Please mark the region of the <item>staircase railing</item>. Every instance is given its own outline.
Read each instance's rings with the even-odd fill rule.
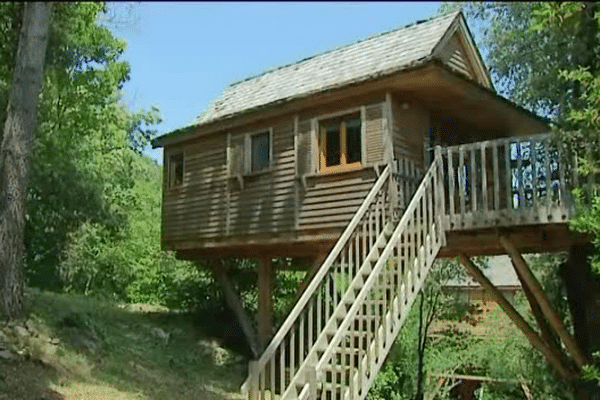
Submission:
[[[324,382],[319,385],[306,382],[299,395],[300,399],[310,398],[316,391],[327,392],[322,398],[333,399],[364,399],[376,375],[392,345],[424,280],[440,249],[445,243],[445,233],[441,223],[445,205],[442,176],[444,163],[438,146],[435,159],[411,200],[381,254],[371,263],[365,263],[359,272],[365,279],[353,301],[347,304],[349,309],[339,324],[328,345],[316,364],[317,382]]]
[[[276,392],[280,394],[285,392],[297,372],[296,366],[302,365],[333,312],[339,304],[350,283],[354,279],[359,268],[377,244],[386,229],[391,230],[393,214],[389,199],[395,188],[391,185],[392,169],[389,164],[383,171],[326,259],[259,359],[250,363],[249,377],[242,386],[242,391],[248,393],[251,399],[265,399],[268,392],[273,399]]]

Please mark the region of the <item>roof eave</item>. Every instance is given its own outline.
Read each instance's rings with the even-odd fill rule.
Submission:
[[[356,84],[366,83],[373,80],[389,76],[401,72],[405,72],[423,67],[433,60],[433,53],[411,63],[379,73],[366,76],[327,87],[278,100],[234,113],[228,114],[213,120],[206,121],[180,128],[155,138],[151,142],[152,148],[162,147],[166,141],[173,138],[190,134],[193,130],[228,120],[279,106],[286,103],[290,103],[296,101],[312,96],[344,88],[344,87]]]
[[[517,104],[505,98],[499,94],[494,90],[488,88],[472,80],[467,78],[461,74],[455,71],[449,67],[439,60],[434,58],[430,61],[434,64],[442,68],[449,73],[457,77],[471,85],[479,89],[484,91],[498,100],[516,110],[532,118],[545,125],[549,129],[552,121],[546,118],[540,116]]]

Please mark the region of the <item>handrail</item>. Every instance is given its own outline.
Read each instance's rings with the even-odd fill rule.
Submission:
[[[325,277],[330,270],[334,262],[349,240],[380,191],[391,175],[391,166],[387,165],[338,240],[336,244],[327,257],[288,316],[283,323],[259,359],[254,364],[247,379],[242,386],[242,392],[246,392],[251,389],[249,388],[253,373],[258,373],[265,368],[266,364],[274,355],[276,351],[292,328]]]
[[[397,266],[394,272],[404,277],[403,285],[411,285],[410,299],[398,300],[403,296],[400,289],[400,277],[392,299],[386,302],[389,310],[379,322],[372,339],[381,342],[375,345],[374,351],[377,357],[364,355],[372,360],[377,359],[377,364],[381,364],[385,358],[379,350],[379,346],[386,351],[390,348],[407,312],[402,315],[393,315],[392,304],[397,304],[396,311],[407,302],[408,307],[414,299],[439,249],[445,242],[445,232],[441,225],[441,217],[444,212],[443,206],[444,194],[441,188],[441,174],[444,162],[438,149],[435,159],[425,175],[393,232],[391,237],[368,276],[361,289],[316,366],[317,371],[322,371],[330,362],[335,349],[341,346],[341,342],[348,334],[359,311],[368,301],[369,294],[378,289],[379,279],[386,263],[393,256],[395,247],[411,244],[413,251],[410,255],[404,254],[405,267]],[[361,388],[363,394],[358,398],[364,398],[370,383]],[[384,331],[383,344],[380,340],[380,328]],[[368,381],[373,381],[375,375],[372,371]],[[404,268],[411,269],[414,275],[404,271]],[[371,346],[368,346],[367,352],[371,352]],[[407,241],[407,235],[413,238]],[[352,383],[356,377],[351,376]],[[380,290],[388,290],[385,286]],[[389,326],[389,321],[395,322]],[[357,378],[359,383],[363,379]],[[402,254],[398,249],[397,254]],[[351,387],[357,387],[351,383]]]

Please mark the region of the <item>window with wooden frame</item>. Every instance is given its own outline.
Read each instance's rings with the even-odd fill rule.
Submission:
[[[362,164],[362,125],[360,113],[353,113],[342,117],[338,117],[320,121],[319,126],[319,172],[329,172],[357,167]]]
[[[183,152],[170,155],[169,154],[168,172],[168,188],[173,189],[179,187],[183,185],[184,171],[184,156]]]

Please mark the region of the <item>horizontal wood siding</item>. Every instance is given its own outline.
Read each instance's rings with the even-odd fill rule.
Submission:
[[[225,228],[226,220],[226,161],[226,135],[213,135],[193,144],[166,149],[169,155],[184,150],[184,177],[182,186],[174,189],[165,189],[163,207],[163,235],[167,241],[203,237],[215,237],[221,235]]]
[[[289,118],[273,126],[273,157],[271,170],[255,176],[244,176],[243,181],[243,188],[234,182],[231,186],[229,211],[230,225],[230,236],[240,236],[261,234],[293,230],[294,224],[294,188],[295,180],[294,137],[294,118]],[[231,134],[233,142],[244,133]]]
[[[429,117],[426,111],[411,105],[403,105],[393,100],[392,105],[394,157],[397,159],[406,158],[413,160],[423,168],[424,138],[429,134]]]
[[[440,55],[443,62],[453,69],[465,75],[471,79],[475,78],[472,66],[467,57],[463,46],[457,34],[455,34],[448,42],[446,46],[441,50]]]
[[[299,230],[336,228],[343,229],[349,222],[376,180],[376,173],[371,169],[364,169],[356,171],[338,174],[325,175],[308,179],[306,188],[300,189]]]
[[[352,171],[318,174],[314,158],[317,154],[315,131],[319,119],[327,114],[359,109],[364,106],[365,151],[367,164],[381,163],[384,159],[384,136],[385,124],[384,102],[359,102],[344,104],[345,108],[330,107],[296,115],[289,115],[224,132],[165,149],[165,171],[169,153],[184,151],[184,182],[180,188],[169,191],[165,175],[163,211],[163,239],[168,248],[179,243],[212,243],[221,242],[225,247],[230,243],[277,236],[289,237],[295,233],[305,235],[340,232],[349,222],[376,181],[375,169],[365,167]],[[244,147],[248,145],[247,133],[272,128],[272,162],[269,170],[256,174],[244,174],[243,165],[248,154]],[[378,100],[384,97],[372,95]]]

